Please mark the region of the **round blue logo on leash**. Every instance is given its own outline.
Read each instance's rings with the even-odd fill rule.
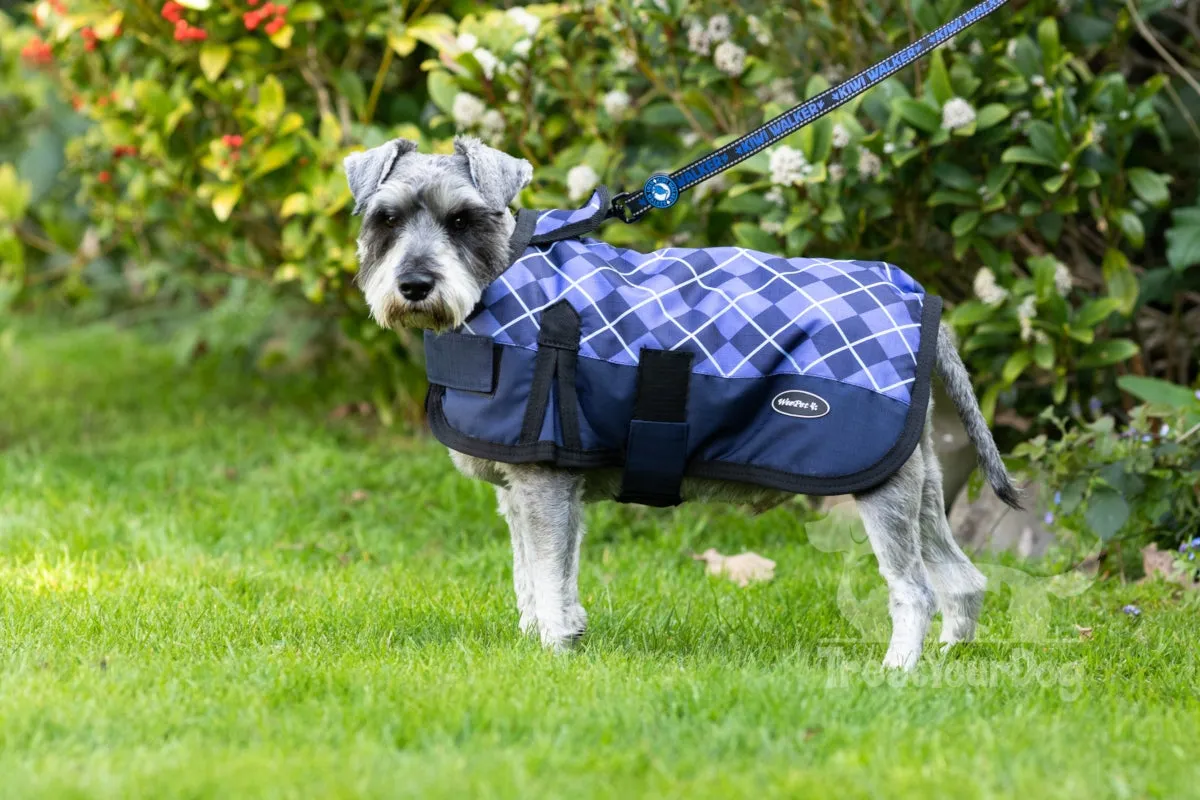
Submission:
[[[669,175],[657,174],[648,178],[644,185],[643,194],[647,202],[655,208],[664,209],[675,204],[679,196],[679,190],[677,184]]]

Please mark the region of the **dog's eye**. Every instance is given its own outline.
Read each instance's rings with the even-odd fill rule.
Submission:
[[[383,217],[383,224],[390,228],[395,228],[399,223],[399,217],[394,214],[388,214]]]
[[[465,230],[469,227],[470,221],[467,215],[460,213],[450,218],[449,222],[449,226],[453,231],[460,232]]]

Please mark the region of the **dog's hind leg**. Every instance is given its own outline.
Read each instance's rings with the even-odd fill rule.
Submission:
[[[579,551],[583,533],[582,481],[580,477],[563,472],[535,467],[515,465],[505,470],[508,487],[506,493],[507,516],[514,545],[514,566],[519,558],[518,552],[523,553],[525,571],[531,588],[534,620],[543,645],[563,650],[580,638],[586,626],[586,614],[579,601],[578,588]]]
[[[930,578],[943,619],[940,640],[944,650],[957,643],[972,641],[983,600],[987,580],[963,552],[955,540],[945,513],[941,470],[931,437],[931,426],[927,423],[920,448],[924,462],[924,481],[921,499],[920,524],[921,555]]]
[[[924,638],[935,609],[934,593],[921,555],[919,525],[925,473],[923,452],[918,447],[900,470],[880,486],[855,497],[881,573],[887,583],[892,630],[890,644],[883,663],[884,668],[913,669],[922,652]]]

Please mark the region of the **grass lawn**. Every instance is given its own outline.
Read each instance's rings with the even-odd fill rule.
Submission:
[[[858,636],[836,601],[844,558],[809,545],[801,514],[788,506],[752,519],[715,505],[663,512],[610,505],[591,508],[580,583],[592,626],[576,654],[555,657],[518,634],[507,536],[489,488],[458,477],[440,447],[355,417],[331,421],[330,409],[361,397],[352,386],[323,387],[318,379],[255,380],[215,362],[180,372],[168,349],[104,327],[63,332],[23,321],[0,340],[0,796],[121,797],[731,797],[1180,797],[1200,795],[1197,598],[1178,598],[1164,585],[1098,585],[1076,597],[1051,600],[1048,630],[1062,643],[1018,645],[988,639],[1006,626],[1006,595],[988,595],[982,641],[941,660],[932,647],[912,680],[887,682],[877,670],[883,644],[841,644],[843,663],[830,659],[830,642]],[[706,575],[686,554],[713,546],[729,554],[751,549],[778,562],[776,580],[744,589]],[[849,585],[864,594],[883,587],[869,558],[850,568]],[[1042,677],[1005,670],[1022,658]],[[1139,619],[1120,612],[1127,602],[1141,606]],[[1094,629],[1084,641],[1074,626]]]

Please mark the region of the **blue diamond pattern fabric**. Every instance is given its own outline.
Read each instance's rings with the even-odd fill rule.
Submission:
[[[563,299],[580,313],[582,330],[579,357],[628,366],[637,365],[642,347],[693,352],[693,373],[735,379],[782,375],[810,376],[859,387],[909,404],[918,365],[925,292],[915,280],[894,265],[875,261],[780,257],[739,247],[669,248],[644,254],[588,238],[555,238],[556,233],[592,221],[604,212],[608,195],[599,190],[582,209],[539,212],[530,245],[484,293],[480,309],[464,324],[463,332],[492,338],[500,344],[536,350],[541,312]]]

